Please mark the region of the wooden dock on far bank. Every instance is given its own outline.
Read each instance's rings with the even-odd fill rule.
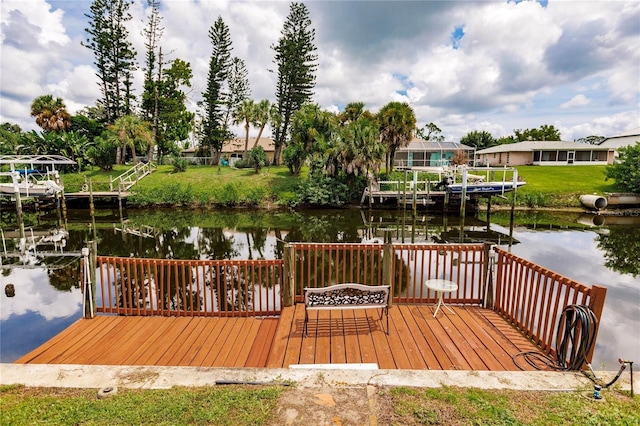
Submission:
[[[92,196],[95,198],[112,198],[119,199],[117,198],[125,199],[131,196],[131,192],[127,191],[117,192],[119,191],[94,191],[91,193],[87,191],[83,191],[79,192],[66,193],[64,194],[65,198],[74,199],[88,199]]]

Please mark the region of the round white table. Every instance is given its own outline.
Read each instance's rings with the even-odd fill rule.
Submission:
[[[443,299],[443,295],[446,291],[446,293],[453,292],[458,290],[458,285],[454,282],[448,280],[440,279],[430,279],[425,282],[426,287],[437,292],[438,296],[438,304],[433,316],[435,318],[441,306],[443,306],[450,310],[453,314],[453,310],[444,304]]]

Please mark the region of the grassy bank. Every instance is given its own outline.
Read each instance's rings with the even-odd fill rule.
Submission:
[[[98,399],[96,389],[29,388],[20,386],[5,386],[0,389],[1,415],[0,424],[17,426],[38,424],[57,425],[135,425],[262,425],[266,424],[277,404],[282,388],[277,387],[251,388],[236,387],[214,388],[173,388],[165,390],[121,390],[113,396],[106,399]]]
[[[123,389],[108,399],[98,399],[96,390],[85,389],[26,388],[21,386],[0,387],[1,424],[22,425],[42,424],[55,425],[91,424],[96,425],[160,424],[175,425],[268,425],[283,424],[276,416],[283,392],[306,392],[302,389],[273,386],[259,387],[234,386],[198,388],[175,388],[164,390],[139,390]],[[589,397],[589,391],[571,392],[530,392],[503,390],[495,391],[446,387],[435,389],[399,388],[378,388],[376,403],[378,424],[393,425],[445,424],[450,425],[494,424],[507,425],[546,425],[569,424],[592,425],[636,425],[640,416],[640,398],[614,391],[603,392],[604,400],[596,401]],[[287,407],[280,407],[280,412],[286,412]],[[314,388],[305,391],[316,393]]]
[[[275,205],[289,205],[296,199],[295,190],[298,182],[307,175],[303,172],[299,177],[292,177],[285,166],[263,168],[262,172],[256,173],[251,169],[235,169],[228,167],[189,166],[185,172],[173,173],[173,166],[158,166],[158,170],[143,179],[131,189],[134,194],[129,200],[129,205],[143,207],[157,205],[205,207],[259,206],[264,207]],[[74,174],[65,174],[63,178],[66,192],[79,191],[86,179],[90,179],[94,191],[108,190],[110,178],[115,178],[130,168],[125,166],[116,166],[112,172],[103,172],[96,169]]]
[[[574,207],[580,207],[579,196],[586,194],[597,194],[601,195],[607,192],[615,192],[614,182],[605,180],[605,166],[519,166],[517,172],[527,184],[518,190],[517,205],[527,207],[549,207],[553,208]]]
[[[307,177],[308,170],[304,169],[300,176],[293,177],[285,166],[267,167],[257,174],[251,169],[235,169],[227,167],[191,166],[184,173],[173,173],[173,166],[160,166],[157,171],[141,180],[133,189],[134,194],[129,201],[129,205],[143,207],[157,205],[201,207],[231,207],[238,206],[253,207],[288,206],[295,205],[297,200],[296,189],[300,182]],[[605,181],[605,166],[559,166],[553,167],[523,166],[518,168],[519,176],[528,183],[518,191],[516,199],[518,206],[530,208],[544,207],[555,208],[580,207],[579,196],[585,194],[614,192],[613,181]],[[128,169],[124,166],[118,166],[110,174],[96,170],[64,175],[64,184],[68,192],[79,191],[86,178],[91,180],[94,191],[107,190],[110,177],[115,177]],[[510,204],[510,200],[494,197],[494,204]]]

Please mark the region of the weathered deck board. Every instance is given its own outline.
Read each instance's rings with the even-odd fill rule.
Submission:
[[[112,365],[160,365],[286,368],[294,364],[357,363],[375,363],[382,369],[444,369],[509,371],[519,369],[511,357],[522,350],[536,350],[535,346],[495,312],[472,306],[452,306],[454,313],[442,311],[433,319],[433,305],[396,304],[389,309],[389,334],[386,333],[386,317],[381,319],[379,310],[316,311],[310,314],[307,337],[303,335],[304,304],[283,309],[281,317],[144,317],[100,316],[91,320],[79,320],[54,338],[19,359],[16,363],[46,363]]]

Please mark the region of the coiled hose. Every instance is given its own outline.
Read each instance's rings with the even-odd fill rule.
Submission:
[[[523,357],[527,363],[538,370],[547,369],[566,371],[576,371],[581,370],[583,365],[588,364],[587,356],[595,341],[598,322],[596,316],[588,306],[578,305],[569,305],[562,312],[556,333],[556,359],[536,351],[526,351],[517,353],[513,357],[514,363],[523,371],[523,366],[518,362],[518,358]]]
[[[588,306],[578,305],[569,305],[563,311],[558,326],[556,337],[556,359],[536,351],[526,351],[517,353],[513,357],[514,362],[521,370],[525,370],[517,359],[522,356],[529,365],[539,370],[580,371],[593,382],[603,388],[607,388],[617,381],[628,363],[632,366],[632,361],[619,359],[620,368],[616,376],[609,383],[603,384],[596,377],[587,358],[595,341],[598,322],[596,316]],[[590,369],[588,373],[581,368],[585,365]],[[631,393],[633,394],[633,383]]]

